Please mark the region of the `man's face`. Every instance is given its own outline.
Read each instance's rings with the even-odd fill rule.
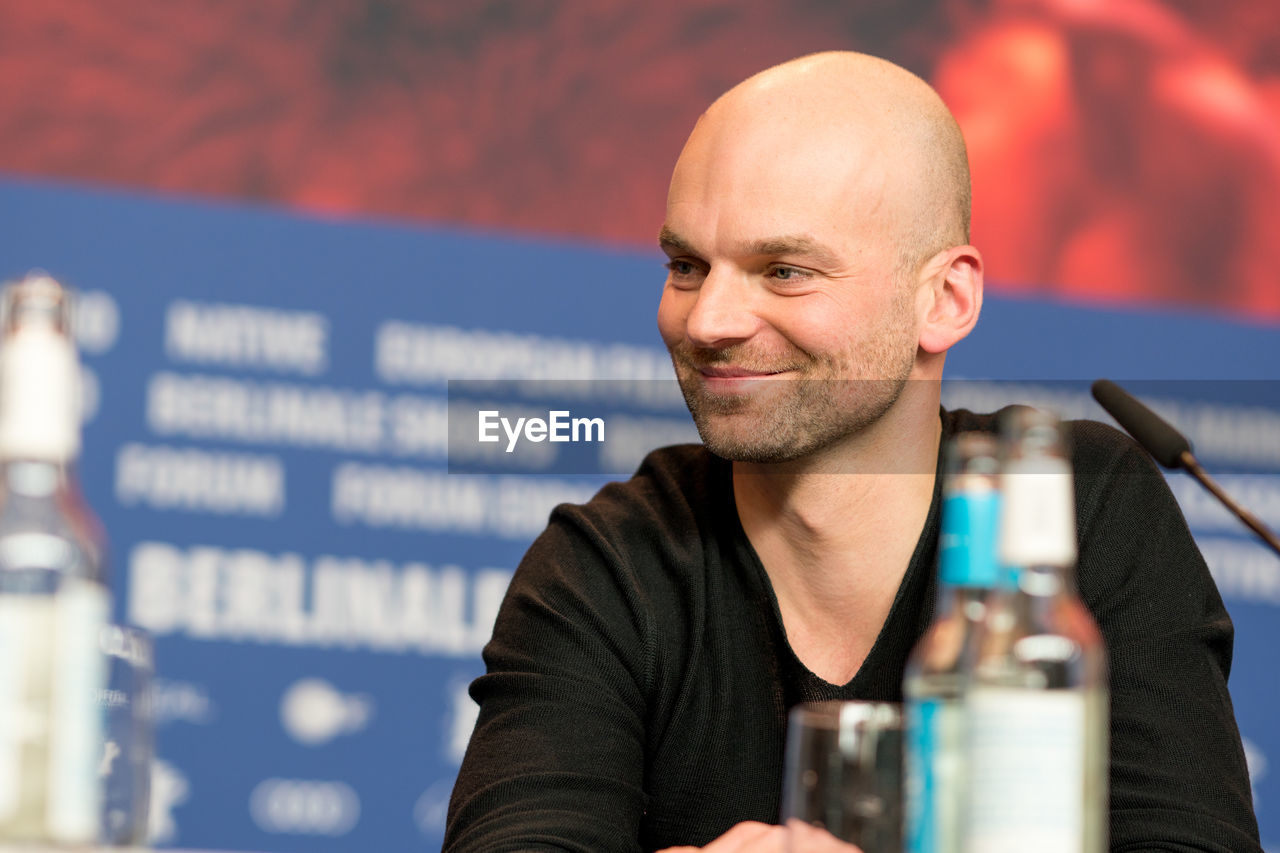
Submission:
[[[737,145],[699,141],[696,134],[682,155],[673,178],[661,243],[671,262],[657,317],[660,331],[670,351],[680,385],[705,444],[718,455],[739,461],[776,462],[802,458],[836,445],[878,421],[898,398],[915,364],[918,340],[914,290],[900,268],[900,239],[882,173],[850,163],[847,148]]]

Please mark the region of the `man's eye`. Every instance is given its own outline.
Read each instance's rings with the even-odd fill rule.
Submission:
[[[687,261],[681,260],[672,260],[665,265],[670,272],[677,276],[688,276],[693,274],[696,270],[693,264]]]
[[[784,266],[770,268],[768,275],[776,280],[786,282],[791,282],[800,280],[806,277],[803,270],[796,268]]]

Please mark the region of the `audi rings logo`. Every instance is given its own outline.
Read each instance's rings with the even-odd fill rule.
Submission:
[[[351,787],[341,782],[310,780],[278,779],[266,779],[256,786],[250,797],[250,813],[257,826],[267,833],[331,836],[341,836],[351,831],[358,822],[360,814],[359,798]]]

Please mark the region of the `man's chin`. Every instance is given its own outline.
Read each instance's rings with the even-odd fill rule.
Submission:
[[[759,464],[773,464],[791,462],[804,456],[804,451],[799,451],[795,445],[780,445],[775,442],[766,442],[729,439],[713,436],[711,441],[704,440],[704,444],[710,452],[721,458],[735,462]]]
[[[703,413],[695,417],[695,423],[703,443],[713,454],[730,461],[758,463],[775,463],[791,461],[801,457],[807,450],[796,438],[771,430],[758,418],[750,416],[733,417],[729,416],[708,416]]]

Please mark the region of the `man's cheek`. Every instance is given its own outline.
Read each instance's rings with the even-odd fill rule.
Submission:
[[[667,287],[660,301],[657,316],[658,329],[663,340],[669,349],[678,346],[685,337],[685,327],[688,310],[692,303],[688,298],[688,294],[684,294]]]

